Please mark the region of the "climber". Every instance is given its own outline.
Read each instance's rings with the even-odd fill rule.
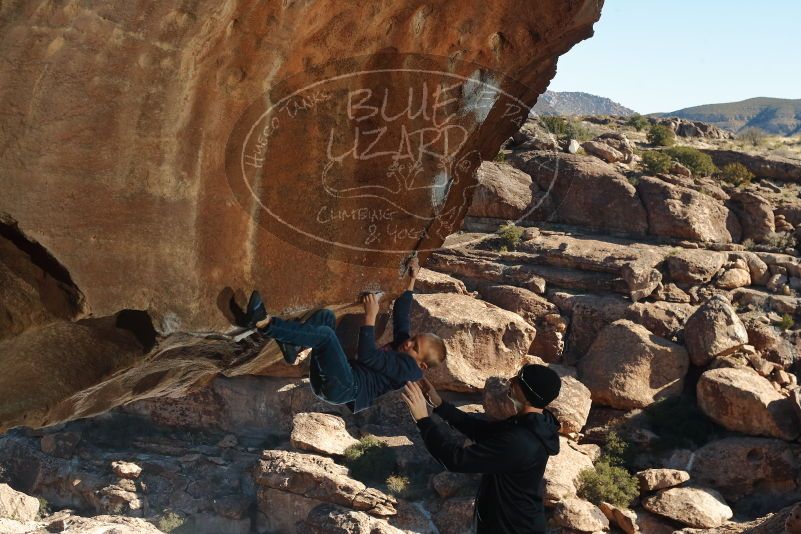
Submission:
[[[353,413],[369,407],[380,395],[402,388],[406,382],[422,380],[424,370],[439,366],[446,359],[446,350],[443,340],[434,333],[410,334],[410,314],[414,285],[420,265],[415,256],[408,264],[409,279],[406,291],[395,301],[393,308],[393,341],[380,348],[376,346],[375,324],[379,309],[379,296],[375,293],[365,293],[361,299],[364,309],[364,322],[359,331],[357,360],[348,359],[335,332],[335,314],[329,309],[318,309],[304,322],[285,320],[268,314],[258,292],[254,291],[247,306],[247,321],[264,335],[276,340],[287,364],[294,364],[301,346],[313,348],[310,358],[310,384],[316,396],[332,404],[346,404]]]
[[[500,421],[490,421],[463,412],[443,400],[427,380],[423,380],[422,385],[410,382],[405,386],[402,396],[418,426],[427,450],[449,471],[467,473],[483,473],[475,502],[472,531],[478,534],[537,534],[546,532],[542,486],[545,468],[549,457],[559,452],[559,422],[546,406],[558,396],[561,385],[560,377],[546,366],[527,364],[510,381],[507,395],[515,410],[515,415]],[[428,412],[427,402],[434,407],[432,411],[475,443],[466,447],[454,442],[444,428],[433,421]]]

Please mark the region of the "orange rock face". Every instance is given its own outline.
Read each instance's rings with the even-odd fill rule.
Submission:
[[[274,312],[293,315],[322,305],[346,309],[362,290],[381,287],[391,295],[401,290],[401,266],[413,249],[425,254],[459,226],[470,201],[476,170],[521,123],[554,74],[558,57],[590,34],[603,4],[597,0],[427,2],[400,0],[364,4],[333,1],[201,1],[188,8],[157,2],[89,6],[36,1],[0,5],[0,111],[0,216],[4,277],[0,305],[9,311],[2,320],[0,363],[8,379],[0,379],[0,429],[22,423],[35,426],[98,412],[135,398],[176,393],[217,373],[240,374],[257,371],[275,360],[275,350],[253,352],[220,338],[194,368],[173,336],[186,336],[195,347],[211,332],[226,332],[233,321],[232,300],[241,304],[250,288],[260,288]],[[81,323],[87,316],[118,318],[101,324]],[[131,332],[141,347],[132,349]],[[59,339],[58,352],[47,353]],[[32,384],[24,395],[20,383]]]

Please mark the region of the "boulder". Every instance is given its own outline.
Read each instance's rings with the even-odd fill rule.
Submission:
[[[540,323],[545,316],[559,313],[559,308],[544,297],[524,288],[509,285],[490,283],[485,283],[478,286],[478,291],[482,299],[494,305],[517,314],[534,326]]]
[[[770,291],[776,293],[788,293],[789,286],[787,285],[789,280],[787,276],[783,274],[777,273],[767,281],[766,288]]]
[[[111,464],[114,474],[121,478],[135,480],[142,474],[142,468],[135,463],[122,461],[116,461]]]
[[[652,263],[647,261],[641,262],[633,262],[625,264],[621,269],[621,275],[629,287],[631,300],[635,302],[649,296],[661,285],[662,277],[661,273],[653,267]]]
[[[568,434],[581,432],[587,422],[592,404],[590,391],[586,386],[573,376],[561,376],[562,384],[559,395],[548,407],[561,423],[560,433]]]
[[[777,391],[769,381],[750,368],[721,368],[709,370],[702,374],[697,386],[698,404],[702,411],[714,421],[728,429],[750,435],[773,437],[789,440],[795,440],[801,431],[801,424],[794,412],[791,400]]]
[[[40,505],[37,499],[15,490],[5,483],[0,483],[0,518],[4,518],[23,522],[36,520],[38,514]]]
[[[647,493],[680,485],[690,479],[690,474],[685,471],[674,469],[657,469],[648,469],[637,473],[636,475],[640,485],[641,493]]]
[[[42,525],[32,521],[22,522],[15,520],[0,517],[0,532],[7,534],[28,534],[35,531]]]
[[[673,283],[667,283],[658,288],[654,293],[653,296],[657,301],[663,301],[671,303],[690,303],[692,299],[688,293]]]
[[[564,334],[567,329],[567,322],[560,314],[558,308],[543,297],[525,288],[499,284],[480,284],[478,290],[482,299],[501,308],[518,314],[536,329],[536,335],[528,352],[550,362],[558,361],[561,357],[564,349]]]
[[[428,377],[436,387],[456,391],[476,391],[483,387],[486,378],[493,375],[510,376],[518,370],[536,334],[536,330],[518,315],[469,296],[454,294],[433,294],[417,296],[412,306],[412,325],[415,332],[433,332],[444,339],[449,354],[444,364],[428,372]]]
[[[345,421],[339,416],[321,413],[299,413],[294,416],[292,432],[290,438],[290,443],[295,448],[316,453],[332,455],[342,455],[347,448],[359,442],[347,432]]]
[[[674,254],[667,255],[666,263],[671,281],[681,284],[697,284],[709,282],[715,276],[725,263],[727,257],[723,253],[701,249],[680,249]]]
[[[311,389],[308,379],[286,378],[247,375],[229,378],[219,377],[208,386],[186,396],[177,399],[167,398],[137,402],[125,407],[125,411],[148,417],[155,423],[167,426],[205,430],[211,429],[254,438],[289,438],[292,430],[294,414],[305,412],[330,412],[353,416],[347,407],[332,405],[316,397]]]
[[[637,514],[632,510],[618,507],[606,502],[601,502],[598,507],[611,523],[616,526],[626,534],[634,534],[640,531],[637,523]]]
[[[525,215],[532,202],[532,186],[532,179],[528,174],[508,164],[490,161],[483,161],[477,172],[477,185],[473,191],[472,201],[466,216],[477,217],[495,218],[516,221]]]
[[[549,221],[575,225],[598,230],[614,231],[643,236],[648,230],[647,216],[634,188],[625,177],[612,166],[598,159],[569,154],[554,154],[542,152],[532,152],[516,156],[511,163],[532,176],[534,182],[543,193],[535,196],[535,208],[526,219],[536,221]]]
[[[651,513],[641,508],[636,508],[635,511],[637,518],[637,524],[639,531],[645,534],[674,534],[679,527],[680,524],[659,515]]]
[[[645,509],[651,512],[695,528],[712,528],[720,526],[732,517],[733,513],[721,495],[715,490],[692,487],[681,487],[663,490],[644,499],[642,504]]]
[[[731,204],[740,222],[743,239],[750,239],[758,243],[764,242],[776,231],[773,208],[770,202],[763,197],[750,191],[735,191],[731,196]]]
[[[544,474],[544,501],[547,506],[553,506],[557,502],[576,497],[581,472],[587,469],[593,469],[593,461],[587,454],[566,438],[560,437],[560,449],[557,455],[549,457]]]
[[[801,183],[801,166],[796,159],[787,158],[775,155],[767,155],[748,153],[736,150],[712,149],[703,149],[702,151],[710,155],[717,166],[722,167],[729,163],[741,163],[759,178],[775,179],[784,181]]]
[[[430,293],[446,293],[469,294],[464,284],[462,281],[447,274],[424,268],[420,268],[415,286],[415,293],[419,294]]]
[[[640,302],[632,304],[626,308],[623,317],[635,323],[643,326],[655,335],[667,339],[672,339],[679,336],[688,318],[695,311],[696,307],[685,303],[658,302]]]
[[[785,369],[789,368],[796,360],[797,356],[791,344],[779,334],[776,328],[771,325],[757,320],[751,319],[744,322],[747,332],[749,342],[766,360],[778,364]]]
[[[415,533],[426,534],[437,534],[437,530],[431,518],[431,514],[429,510],[418,502],[411,502],[401,500],[398,504],[398,514],[386,520],[390,525],[400,530],[405,534]]]
[[[625,155],[620,151],[613,147],[605,143],[597,141],[587,141],[580,146],[589,154],[599,158],[608,163],[614,163],[622,161],[625,159]]]
[[[749,306],[767,311],[771,311],[781,315],[786,313],[792,315],[801,310],[801,299],[791,296],[769,294],[764,291],[748,288],[740,288],[732,292],[732,302],[745,306]]]
[[[730,253],[730,257],[734,259],[741,259],[745,261],[749,271],[751,278],[753,284],[764,286],[770,278],[770,274],[768,266],[757,254],[749,251],[739,251]]]
[[[677,136],[686,137],[696,137],[714,139],[735,139],[735,134],[731,132],[717,127],[708,123],[681,118],[673,117],[655,119],[656,123],[670,128]]]
[[[720,243],[731,243],[733,239],[727,225],[730,214],[728,209],[716,199],[688,188],[672,185],[656,178],[642,177],[636,187],[648,215],[648,232],[652,235],[703,242]]]
[[[591,390],[593,402],[620,409],[643,408],[662,398],[680,394],[689,365],[687,351],[681,346],[656,336],[643,327],[627,320],[617,320],[602,330],[586,354],[578,363],[579,379]]]
[[[96,507],[102,513],[113,515],[124,515],[138,517],[142,517],[144,510],[143,496],[138,493],[135,485],[133,485],[129,479],[123,479],[114,484],[107,485],[96,491]]]
[[[324,502],[340,505],[381,517],[390,516],[396,513],[394,498],[349,477],[347,468],[337,464],[330,458],[309,454],[278,450],[264,450],[255,471],[255,481],[259,488],[259,508],[266,516],[276,512],[277,508],[272,501],[276,494],[282,494],[290,501],[297,500],[299,506],[303,504],[307,506]]]
[[[3,173],[0,207],[4,261],[7,241],[27,266],[3,262],[2,309],[14,309],[15,332],[36,329],[46,350],[20,354],[31,338],[0,349],[0,432],[14,426],[44,426],[101,413],[139,399],[181,395],[219,374],[246,374],[282,359],[277,349],[253,352],[227,337],[252,287],[269,296],[268,309],[288,318],[326,305],[344,311],[361,291],[381,286],[391,298],[404,289],[397,268],[411,250],[421,250],[422,260],[459,226],[468,206],[480,161],[516,132],[554,73],[557,57],[591,34],[602,5],[580,0],[569,10],[553,0],[522,11],[512,4],[426,5],[394,0],[376,6],[271,0],[254,4],[209,2],[181,5],[149,1],[135,9],[107,4],[87,10],[35,0],[12,5],[3,1],[0,34],[14,37],[0,47],[1,110],[39,110],[2,120],[0,163]],[[72,326],[78,317],[113,320],[122,309],[140,318],[126,329],[129,336],[146,324],[166,340],[130,351],[101,348],[54,335],[54,315]],[[185,354],[162,354],[163,342],[194,347]],[[444,95],[432,96],[436,87],[452,90],[446,119],[441,114]],[[29,277],[34,261],[49,279]],[[491,55],[491,69],[478,69]],[[4,291],[10,279],[15,291]]]
[[[725,297],[719,295],[711,298],[702,304],[688,320],[685,326],[685,342],[693,364],[700,366],[704,366],[716,357],[728,354],[739,348],[748,342],[748,336],[744,325],[735,312],[730,303]]]
[[[473,517],[474,504],[475,500],[474,497],[456,497],[445,500],[442,504],[439,510],[433,516],[433,520],[440,534],[462,534],[470,531]]]
[[[748,286],[752,283],[749,270],[738,268],[734,268],[725,271],[722,275],[715,280],[716,287],[723,289],[730,290]]]
[[[570,498],[558,503],[555,508],[553,515],[554,522],[560,526],[582,532],[594,533],[600,531],[608,530],[609,526],[609,521],[600,509],[591,503],[584,500],[574,498]]]
[[[529,116],[520,129],[511,135],[511,140],[516,150],[532,149],[539,150],[558,150],[559,146],[555,137],[549,130],[547,126],[537,117],[533,117]]]
[[[622,163],[631,163],[633,159],[635,147],[633,143],[627,138],[625,134],[618,132],[604,132],[593,140],[594,141],[602,143],[614,149],[623,155]]]
[[[691,177],[692,173],[690,169],[682,164],[674,161],[671,165],[669,172],[680,176]]]
[[[691,469],[692,479],[700,484],[716,488],[729,502],[735,502],[747,497],[759,497],[768,502],[795,497],[795,500],[801,500],[799,481],[797,475],[801,469],[801,446],[777,439],[746,437],[730,437],[711,441],[696,451]]]
[[[682,303],[658,302],[642,302],[632,303],[627,299],[618,297],[582,294],[577,295],[561,293],[555,295],[554,300],[570,318],[566,359],[571,363],[586,354],[598,334],[608,325],[617,320],[626,319],[643,326],[657,336],[667,339],[675,338],[680,334],[686,320],[695,310],[695,306]]]
[[[378,519],[363,512],[352,510],[339,506],[326,503],[317,506],[311,510],[306,518],[298,523],[296,533],[301,534],[402,534],[405,532],[392,526],[384,520]]]

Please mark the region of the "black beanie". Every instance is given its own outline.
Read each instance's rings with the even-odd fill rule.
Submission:
[[[538,408],[544,408],[554,400],[559,394],[561,386],[561,380],[558,374],[551,369],[543,365],[533,364],[528,364],[523,367],[518,375],[520,379],[520,386],[525,396],[531,405]]]

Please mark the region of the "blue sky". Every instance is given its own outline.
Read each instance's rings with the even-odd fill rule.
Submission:
[[[610,98],[641,113],[675,110],[695,105],[735,101],[758,96],[801,99],[801,0],[661,0],[606,0],[600,20],[595,26],[595,36],[578,44],[559,60],[557,74],[548,89],[558,91],[582,91]]]

